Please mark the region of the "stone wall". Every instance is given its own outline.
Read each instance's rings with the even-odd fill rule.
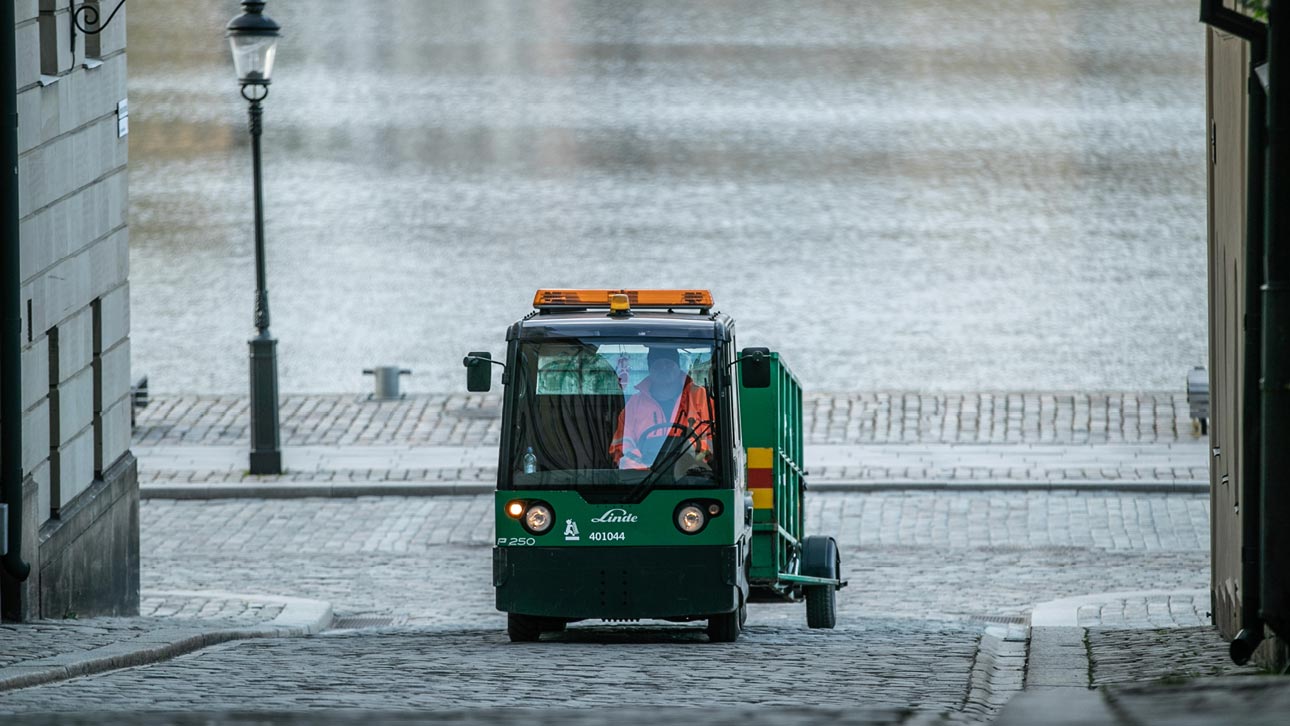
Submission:
[[[16,0],[17,73],[19,122],[19,202],[23,320],[22,392],[23,418],[23,471],[27,475],[23,555],[33,566],[32,578],[21,586],[6,583],[4,607],[8,616],[123,614],[137,608],[137,485],[130,443],[130,371],[127,194],[128,117],[125,50],[126,8],[97,36],[74,31],[69,4],[64,0]]]

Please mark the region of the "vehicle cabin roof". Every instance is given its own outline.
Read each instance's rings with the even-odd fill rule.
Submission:
[[[733,333],[734,321],[722,313],[702,314],[691,312],[674,312],[651,310],[638,311],[629,316],[612,316],[602,309],[552,312],[529,316],[515,323],[508,332],[508,340],[518,337],[527,340],[538,340],[546,338],[579,337],[690,338],[728,340]]]

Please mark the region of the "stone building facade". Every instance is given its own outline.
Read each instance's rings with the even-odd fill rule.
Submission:
[[[139,582],[138,495],[136,464],[129,450],[131,424],[127,196],[128,123],[125,7],[99,35],[76,31],[71,9],[97,3],[61,0],[4,0],[15,3],[17,77],[21,339],[22,473],[22,556],[32,567],[25,583],[1,574],[0,605],[7,619],[137,613]],[[118,3],[103,0],[103,19]]]

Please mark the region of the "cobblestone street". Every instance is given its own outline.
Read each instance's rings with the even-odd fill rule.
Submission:
[[[841,393],[808,393],[805,398],[806,437],[813,444],[924,444],[1049,443],[1061,444],[1166,443],[1193,439],[1185,394],[1170,392],[1019,392],[919,393],[899,390]],[[418,394],[398,400],[373,401],[363,394],[283,395],[280,405],[283,443],[288,446],[401,444],[427,446],[463,446],[496,445],[500,431],[501,403],[499,394],[462,394]],[[248,398],[240,395],[177,395],[156,397],[138,413],[135,445],[234,445],[249,442]]]
[[[331,605],[334,628],[315,637],[232,641],[150,666],[115,671],[5,693],[0,711],[130,710],[548,708],[621,705],[642,708],[689,703],[699,691],[708,705],[846,708],[856,722],[909,723],[925,718],[982,721],[993,715],[1023,686],[1027,620],[1036,604],[1073,602],[1069,615],[1081,625],[1136,628],[1204,626],[1210,616],[1198,598],[1180,594],[1165,620],[1150,602],[1098,600],[1095,593],[1151,589],[1188,594],[1207,587],[1209,529],[1205,438],[1195,435],[1182,397],[1172,394],[879,394],[814,395],[807,400],[808,463],[816,489],[807,499],[807,529],[837,536],[850,586],[839,592],[839,628],[810,631],[802,605],[753,604],[744,636],[733,646],[709,645],[701,625],[578,623],[536,645],[510,645],[491,588],[492,498],[487,494],[204,499],[206,489],[351,482],[357,492],[382,482],[425,482],[484,492],[495,476],[499,404],[494,396],[418,396],[378,403],[357,396],[302,396],[283,399],[284,454],[290,471],[282,477],[250,477],[244,473],[246,401],[237,396],[162,398],[140,411],[134,444],[147,497],[141,507],[145,624],[200,621],[201,627],[265,621],[281,611],[283,597]],[[1212,643],[1192,654],[1197,635],[1180,644],[1179,666],[1157,662],[1152,673],[1219,673]],[[1133,678],[1112,646],[1126,633],[1094,637],[1099,679]],[[110,637],[116,623],[86,624]]]
[[[840,627],[832,631],[807,630],[802,605],[754,604],[745,635],[733,646],[708,645],[699,625],[577,625],[534,646],[507,643],[504,617],[493,608],[490,574],[491,497],[458,497],[188,501],[152,500],[142,503],[144,587],[156,591],[234,590],[311,598],[333,602],[340,628],[312,638],[234,642],[145,668],[123,670],[5,694],[0,710],[314,708],[400,708],[513,706],[668,705],[692,699],[698,688],[713,705],[806,703],[821,707],[906,708],[965,715],[993,713],[990,703],[970,694],[985,692],[1000,702],[1020,686],[1020,660],[984,671],[980,647],[988,623],[1020,622],[1037,602],[1102,590],[1129,589],[1147,582],[1164,589],[1203,589],[1207,578],[1207,498],[1197,495],[1105,493],[815,493],[808,514],[808,529],[837,534],[850,587],[839,592]]]
[[[1207,440],[1193,425],[1182,393],[918,393],[881,391],[862,393],[813,393],[804,404],[807,464],[813,484],[868,487],[957,486],[1093,487],[1135,485],[1150,491],[1203,490],[1208,486]],[[495,481],[501,400],[495,395],[416,395],[395,401],[372,401],[357,395],[286,396],[281,403],[284,474],[270,477],[250,476],[245,465],[249,415],[245,396],[178,396],[156,399],[139,412],[133,450],[140,460],[140,478],[145,485],[171,485],[379,482],[488,485]]]
[[[696,630],[655,629],[628,633],[618,629],[576,629],[550,643],[511,646],[500,628],[336,633],[309,639],[252,642],[214,648],[136,672],[124,672],[6,695],[5,708],[28,704],[41,708],[140,707],[186,710],[249,708],[290,709],[305,707],[390,708],[521,706],[672,705],[700,697],[709,705],[734,706],[749,703],[789,705],[800,701],[819,706],[906,706],[914,702],[930,710],[953,710],[962,704],[976,644],[976,629],[965,626],[920,624],[912,626],[875,621],[828,634],[755,626],[740,643],[716,649]]]
[[[914,393],[815,394],[807,399],[807,462],[818,490],[807,497],[807,529],[837,536],[850,586],[839,593],[839,627],[831,632],[807,629],[803,605],[754,604],[744,636],[733,646],[710,646],[700,625],[579,623],[537,645],[510,645],[491,588],[492,501],[490,495],[203,499],[205,488],[330,484],[425,483],[487,490],[494,479],[500,408],[497,396],[423,395],[379,403],[360,396],[287,396],[282,403],[285,475],[255,478],[244,473],[247,401],[239,396],[161,398],[140,411],[134,446],[146,488],[141,514],[145,616],[241,620],[272,616],[281,605],[254,601],[257,593],[330,603],[337,619],[332,630],[316,637],[229,642],[166,662],[7,693],[1,708],[16,710],[194,710],[336,708],[391,709],[672,705],[701,698],[712,705],[843,707],[885,724],[941,715],[970,720],[988,719],[1023,685],[1026,619],[1036,603],[1143,587],[1192,592],[1208,584],[1208,497],[1195,491],[1207,480],[1206,439],[1196,435],[1180,394]],[[1126,626],[1150,627],[1156,622],[1123,603],[1117,615]],[[1112,605],[1098,605],[1096,617],[1113,620]],[[221,592],[251,593],[238,600],[206,596]],[[1194,606],[1185,625],[1208,622]],[[1082,484],[1116,491],[1054,489]],[[870,491],[829,491],[855,483]],[[1015,490],[969,491],[974,484]]]

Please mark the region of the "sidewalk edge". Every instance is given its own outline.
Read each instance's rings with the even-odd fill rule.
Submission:
[[[141,636],[132,640],[110,644],[87,651],[49,657],[0,669],[0,693],[118,669],[155,663],[229,641],[259,638],[296,637],[316,634],[328,628],[334,619],[330,602],[268,596],[257,596],[249,599],[284,603],[283,611],[273,620],[257,626],[208,630],[197,628],[175,628]]]
[[[1029,627],[1025,625],[987,626],[980,638],[970,674],[966,693],[960,711],[979,722],[986,722],[996,715],[1014,697],[1021,692],[1024,681],[1029,638]]]
[[[346,482],[324,483],[299,482],[281,483],[242,483],[139,485],[140,499],[206,500],[210,499],[249,498],[282,499],[291,498],[353,498],[361,496],[401,496],[418,497],[490,494],[496,489],[493,482],[428,483],[379,481],[381,482]]]
[[[1118,600],[1137,599],[1178,595],[1190,595],[1194,597],[1207,598],[1210,591],[1199,589],[1181,589],[1179,590],[1156,590],[1122,591],[1089,594],[1058,599],[1037,604],[1032,610],[1030,615],[1032,627],[1080,627],[1078,613],[1080,606],[1106,603]]]

